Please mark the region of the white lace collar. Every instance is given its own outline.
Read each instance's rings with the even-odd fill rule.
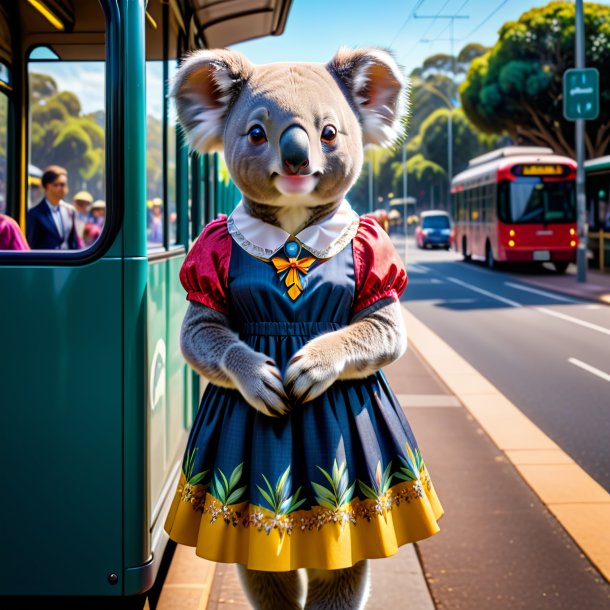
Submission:
[[[302,230],[294,237],[279,227],[267,223],[248,214],[241,201],[227,220],[228,231],[241,247],[253,256],[268,259],[278,252],[291,237],[296,239],[305,249],[318,258],[329,258],[335,255],[347,246],[356,234],[359,224],[359,217],[353,210],[347,200],[343,200],[339,207],[333,215],[321,221]]]

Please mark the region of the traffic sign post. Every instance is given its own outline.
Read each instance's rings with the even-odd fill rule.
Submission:
[[[563,96],[564,104],[563,108],[564,116],[567,120],[593,120],[597,118],[599,114],[599,73],[597,69],[593,68],[576,68],[566,70],[563,79]]]

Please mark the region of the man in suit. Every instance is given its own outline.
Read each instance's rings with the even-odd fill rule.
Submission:
[[[57,249],[61,250],[78,249],[83,247],[82,240],[78,237],[74,208],[66,203],[63,199],[68,193],[68,185],[67,170],[54,164],[45,170],[41,180],[45,195],[43,200],[27,212],[26,233],[27,239],[32,249]]]

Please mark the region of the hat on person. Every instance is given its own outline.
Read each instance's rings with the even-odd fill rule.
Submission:
[[[91,210],[102,209],[104,209],[105,211],[106,206],[105,202],[102,200],[97,200],[92,204],[91,209]]]
[[[83,201],[92,204],[93,200],[92,196],[89,192],[85,191],[80,191],[73,196],[73,200]]]

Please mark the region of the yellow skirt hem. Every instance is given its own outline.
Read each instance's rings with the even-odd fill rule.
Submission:
[[[247,504],[221,507],[211,495],[207,494],[204,512],[197,511],[177,493],[164,526],[171,539],[178,543],[195,548],[197,556],[220,563],[238,563],[255,570],[278,572],[306,568],[333,570],[350,567],[362,560],[388,557],[396,554],[400,546],[430,537],[440,530],[437,521],[443,514],[443,509],[429,480],[422,494],[414,499],[377,504],[370,500],[360,501],[375,509],[366,511],[366,517],[353,518],[349,512],[340,510],[334,513],[318,508],[295,512],[283,517],[274,516],[270,511]],[[252,523],[252,515],[261,517],[261,525],[244,527],[236,516],[247,515]],[[396,496],[410,487],[411,483],[403,483],[392,488],[388,497]],[[312,516],[318,515],[321,525],[312,527]]]

